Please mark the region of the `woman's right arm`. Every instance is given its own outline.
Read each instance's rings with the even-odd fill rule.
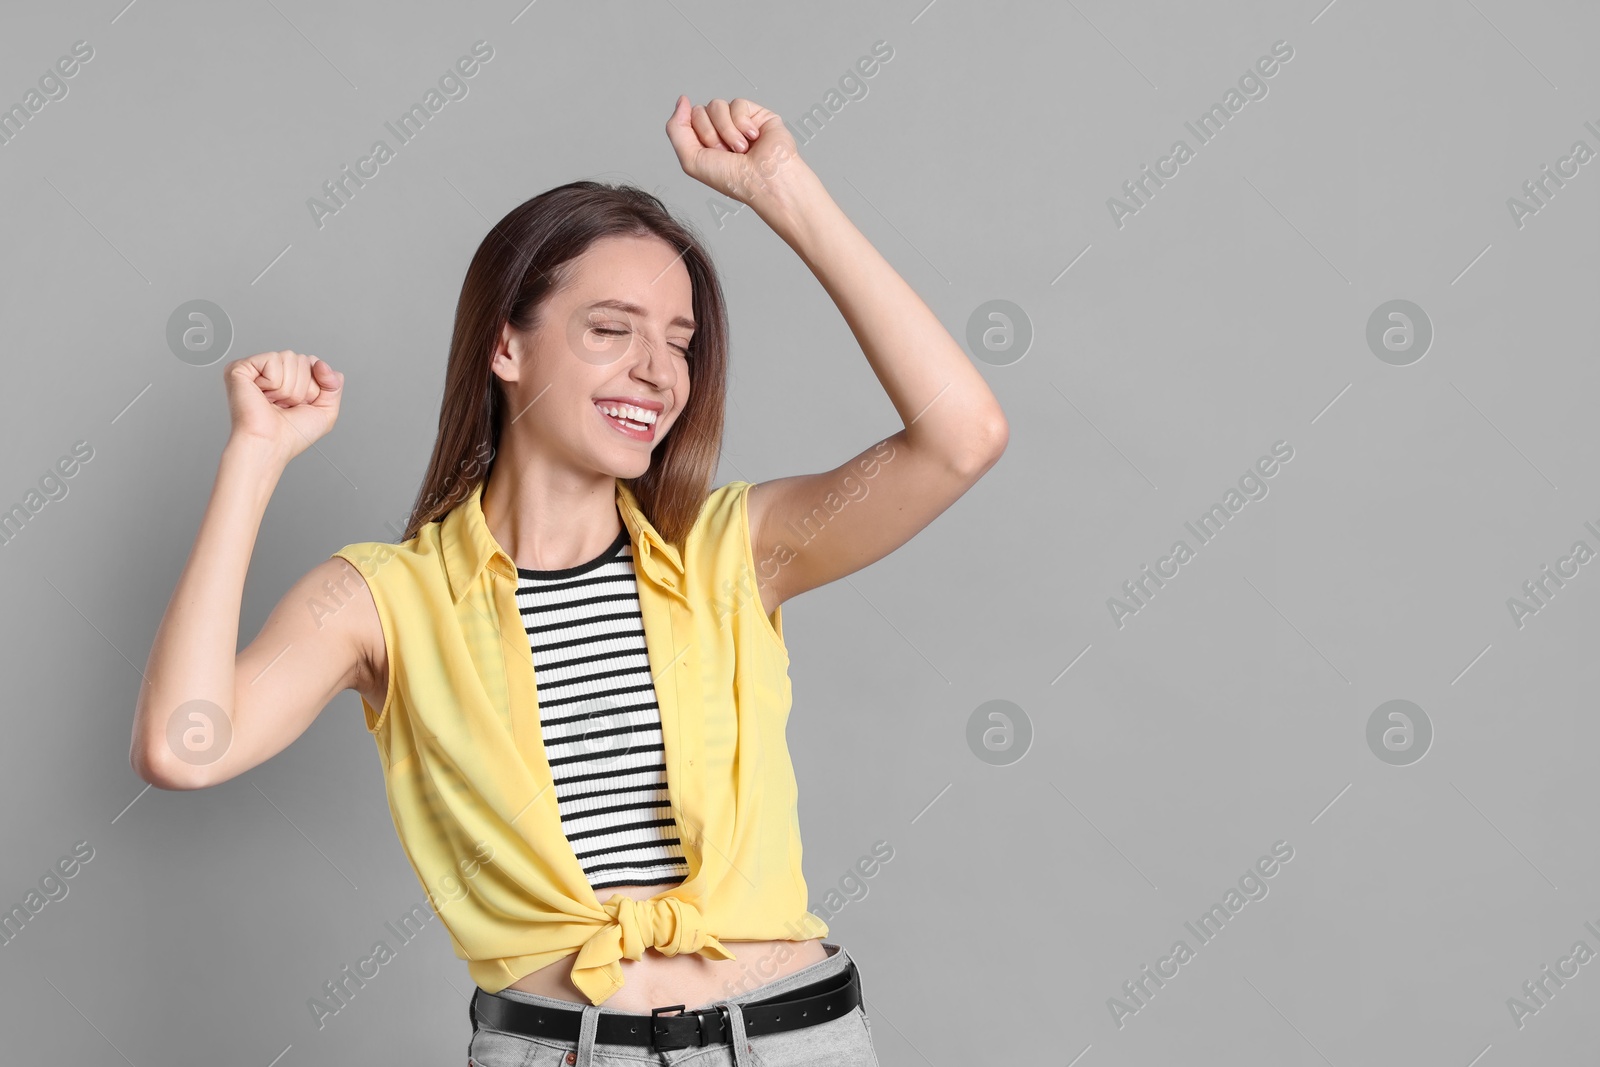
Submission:
[[[330,429],[337,415],[343,377],[313,356],[268,352],[229,364],[225,378],[234,424],[193,549],[157,630],[135,712],[130,763],[142,779],[165,789],[197,789],[231,779],[283,750],[301,734],[334,696],[348,687],[370,691],[381,653],[382,635],[371,594],[356,569],[339,557],[321,562],[287,590],[250,646],[238,652],[239,619],[246,572],[268,501],[287,463]]]

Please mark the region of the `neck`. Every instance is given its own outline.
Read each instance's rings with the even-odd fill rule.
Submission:
[[[495,464],[483,492],[482,508],[489,530],[518,567],[536,570],[560,570],[586,562],[601,554],[621,533],[624,525],[616,505],[617,479],[599,472],[578,473],[533,461],[520,461],[516,455],[502,454]]]

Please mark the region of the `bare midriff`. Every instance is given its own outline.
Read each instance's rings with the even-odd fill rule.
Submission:
[[[624,985],[603,1002],[604,1009],[649,1014],[652,1008],[684,1003],[690,1010],[723,999],[751,992],[771,981],[828,958],[820,938],[807,940],[721,941],[738,959],[713,961],[696,952],[669,956],[649,947],[639,961],[624,958],[619,961]],[[591,1002],[569,979],[575,953],[520,978],[508,988],[585,1005]],[[605,887],[599,894],[602,900],[617,892],[643,902],[661,891],[661,885]]]

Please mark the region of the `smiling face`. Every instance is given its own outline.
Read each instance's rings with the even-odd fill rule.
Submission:
[[[689,399],[688,351],[694,332],[692,283],[676,249],[656,237],[614,236],[597,240],[572,264],[569,282],[545,301],[536,329],[524,333],[504,326],[491,367],[505,384],[509,409],[507,432],[577,470],[631,479],[647,471],[654,446],[663,440]]]

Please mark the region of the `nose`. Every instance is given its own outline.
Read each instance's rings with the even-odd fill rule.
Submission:
[[[637,351],[633,353],[634,363],[632,374],[641,381],[647,382],[663,395],[672,392],[677,384],[677,372],[670,347],[665,338],[655,338],[633,346]]]

